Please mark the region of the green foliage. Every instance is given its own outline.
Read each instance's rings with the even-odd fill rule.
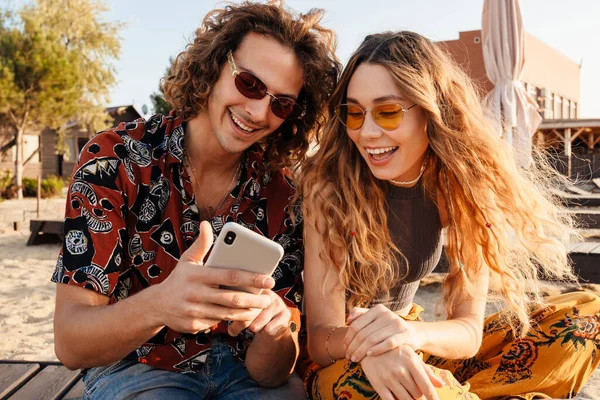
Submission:
[[[23,195],[26,197],[35,197],[37,194],[37,179],[24,177],[22,181],[23,183]]]
[[[109,92],[116,82],[113,61],[118,58],[120,50],[119,33],[124,24],[103,21],[102,16],[109,8],[100,0],[34,0],[26,3],[16,11],[0,7],[0,120],[14,130],[15,135],[28,129],[48,127],[57,130],[70,121],[77,119],[92,131],[98,131],[107,127],[108,117],[103,108],[109,100]],[[22,166],[17,165],[16,177],[21,178]],[[22,144],[17,140],[17,153]],[[59,151],[64,148],[59,142]]]
[[[9,199],[13,198],[16,193],[14,185],[14,176],[12,171],[7,169],[0,171],[0,199]]]
[[[162,89],[160,93],[153,92],[150,97],[153,107],[154,113],[159,113],[164,115],[168,115],[172,108],[172,107],[164,98],[162,94]]]
[[[61,178],[57,176],[53,175],[49,175],[47,178],[42,180],[41,183],[42,197],[45,198],[57,196],[61,194],[62,190],[65,185],[65,181]]]
[[[12,185],[13,180],[13,176],[12,171],[7,169],[7,170],[0,171],[0,191],[5,189],[11,185]]]
[[[41,198],[47,198],[61,195],[62,190],[65,185],[65,181],[61,178],[54,175],[49,175],[46,179],[42,179],[41,184]],[[25,197],[37,197],[37,178],[23,178],[23,193]]]
[[[109,9],[99,0],[37,0],[32,4],[27,4],[18,12],[19,18],[6,11],[0,27],[0,110],[8,115],[9,120],[28,115],[30,124],[56,128],[75,117],[79,117],[86,122],[101,118],[97,111],[103,112],[103,104],[108,101],[110,88],[115,84],[114,68],[110,62],[118,57],[121,46],[117,36],[122,24],[102,22],[99,17]]]
[[[150,97],[153,108],[153,113],[159,113],[167,116],[172,109],[172,106],[165,100],[164,95],[164,91],[161,84],[159,86],[159,92],[152,93]],[[174,59],[171,57],[169,60],[169,65],[165,72],[166,76],[169,72],[169,71],[172,66]]]

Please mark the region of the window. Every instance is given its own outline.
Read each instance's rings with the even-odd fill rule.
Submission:
[[[538,98],[542,106],[543,111],[542,112],[542,117],[545,119],[553,119],[553,95],[547,87],[545,87],[540,89],[540,94]]]
[[[553,118],[556,119],[561,119],[562,117],[562,97],[556,94],[554,94],[554,114]]]
[[[567,119],[571,118],[570,117],[570,104],[572,102],[568,99],[564,99],[563,102],[562,118]]]
[[[63,158],[63,161],[68,161],[72,162],[76,161],[77,156],[76,139],[77,138],[72,137],[68,137],[65,139],[67,145],[69,149],[69,155],[65,154]]]
[[[540,94],[540,90],[534,85],[526,83],[525,84],[526,91],[528,95],[538,106],[538,110],[541,114],[543,112],[544,104],[543,99]]]
[[[86,137],[67,137],[66,142],[69,148],[69,157],[64,157],[64,161],[74,162],[76,161],[81,150],[90,139]]]
[[[573,101],[571,103],[571,117],[572,119],[576,119],[577,117],[577,103]]]

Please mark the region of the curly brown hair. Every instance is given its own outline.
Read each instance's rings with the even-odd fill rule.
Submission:
[[[278,130],[265,138],[262,143],[266,165],[271,170],[294,166],[305,157],[309,144],[324,124],[327,116],[326,104],[341,71],[341,66],[335,55],[336,38],[334,32],[319,25],[325,11],[313,8],[307,14],[298,14],[284,7],[282,1],[271,1],[266,4],[248,2],[229,4],[221,9],[216,9],[207,14],[201,25],[196,31],[194,40],[175,60],[167,76],[163,78],[162,85],[166,98],[178,115],[188,119],[195,117],[207,106],[209,96],[227,59],[227,54],[230,50],[235,51],[247,34],[253,32],[270,36],[291,49],[303,67],[304,85],[300,94],[301,100],[306,102],[306,113],[303,119],[284,121]]]

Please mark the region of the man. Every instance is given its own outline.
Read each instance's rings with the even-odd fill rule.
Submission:
[[[320,26],[321,10],[297,17],[278,4],[244,3],[213,11],[206,17],[193,42],[178,57],[163,84],[166,96],[175,109],[169,116],[155,115],[147,121],[139,120],[96,135],[82,150],[70,186],[65,225],[65,238],[52,281],[58,282],[55,318],[55,348],[58,358],[69,368],[92,368],[86,373],[84,398],[109,398],[294,398],[275,388],[284,384],[292,374],[298,351],[298,305],[301,301],[302,233],[298,208],[289,205],[294,193],[288,170],[304,157],[315,130],[324,122],[325,104],[341,69],[333,54],[334,42],[332,33]],[[236,270],[226,270],[203,265],[205,256],[224,223],[233,220],[282,244],[286,253],[272,277]],[[264,290],[259,295],[224,289],[220,286],[250,286]]]

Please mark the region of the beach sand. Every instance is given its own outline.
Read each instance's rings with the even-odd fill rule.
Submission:
[[[53,315],[55,295],[55,284],[50,281],[59,249],[59,243],[25,246],[29,235],[29,218],[35,218],[35,199],[27,199],[21,202],[13,201],[0,202],[0,277],[0,359],[43,361],[56,360],[53,347]],[[440,297],[442,274],[433,274],[423,281],[415,299],[416,303],[424,307],[426,311],[424,317],[427,321],[436,319],[434,311]],[[41,217],[46,219],[61,218],[64,214],[64,199],[43,200]],[[578,399],[600,399],[600,370],[598,370],[580,393]],[[546,285],[545,290],[547,294],[556,294],[573,289],[564,286]],[[13,231],[11,218],[25,215],[25,221],[21,222],[20,231]],[[586,289],[600,294],[600,285],[585,285]],[[487,312],[494,312],[493,306]]]
[[[57,244],[50,244],[26,247],[28,232],[16,232],[14,233],[0,233],[0,297],[0,359],[39,360],[56,360],[53,347],[53,328],[52,324],[54,308],[55,292],[55,284],[50,281],[59,248]]]

